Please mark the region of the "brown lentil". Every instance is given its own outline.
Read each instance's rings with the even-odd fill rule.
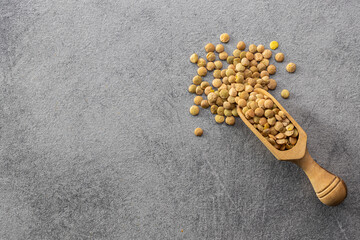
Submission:
[[[276,80],[273,79],[269,79],[269,84],[267,85],[269,89],[274,90],[276,88],[277,84]]]
[[[226,117],[226,121],[225,119],[226,124],[230,125],[234,125],[235,123],[235,118],[232,116]]]
[[[230,38],[230,36],[226,33],[224,33],[220,35],[220,41],[224,43],[225,43],[229,42]]]
[[[204,131],[200,128],[197,128],[194,130],[194,134],[197,136],[202,136],[203,132]]]
[[[228,56],[228,52],[227,54],[224,50],[223,52],[219,53],[219,59],[224,60],[226,60]]]
[[[224,51],[224,46],[221,44],[217,44],[215,49],[216,51],[216,52],[220,53]]]
[[[214,52],[215,50],[215,46],[211,43],[209,43],[204,46],[206,47],[204,47],[206,52]]]
[[[210,110],[212,114],[217,114],[217,112],[218,106],[216,105],[212,105],[210,109]]]
[[[214,52],[209,52],[208,54],[207,52],[206,59],[210,62],[211,62],[215,61],[216,57]]]
[[[290,63],[286,66],[286,70],[290,73],[291,73],[295,72],[296,68],[296,64],[292,63]]]
[[[220,61],[215,61],[214,64],[215,64],[215,68],[218,70],[220,70],[223,66],[222,62]]]
[[[282,53],[277,53],[275,56],[275,60],[278,62],[283,62],[284,58],[284,54]]]
[[[207,69],[205,67],[202,67],[198,68],[197,72],[199,76],[206,76],[207,74]]]
[[[202,81],[200,85],[203,90],[207,87],[211,85],[207,82],[205,81],[203,81],[203,83]]]
[[[210,71],[214,70],[215,66],[216,65],[212,62],[208,62],[206,66],[207,70]]]
[[[199,110],[200,111],[198,106],[194,105],[190,108],[190,114],[195,116],[199,114]]]
[[[255,44],[251,44],[250,46],[249,44],[249,50],[251,53],[255,53],[257,50],[257,46]]]
[[[193,84],[189,86],[188,91],[191,93],[195,93],[196,89],[196,85]]]
[[[242,41],[239,41],[237,44],[237,49],[242,50],[244,50],[246,48],[246,44]]]
[[[196,96],[194,99],[194,104],[199,105],[200,105],[202,100],[203,100],[203,97],[201,96]]]
[[[206,60],[202,58],[199,58],[197,62],[197,66],[200,67],[205,67],[206,65]]]
[[[190,56],[190,61],[193,63],[197,63],[199,58],[198,59],[198,55],[195,53]]]
[[[202,100],[200,105],[201,105],[202,108],[208,108],[209,106],[209,102],[206,100]]]
[[[225,118],[223,117],[225,116],[220,115],[216,115],[215,117],[215,121],[218,123],[223,123]]]
[[[275,74],[276,73],[276,69],[275,65],[272,65],[272,64],[267,67],[267,72],[271,75]]]
[[[197,86],[195,92],[197,95],[202,95],[203,93],[203,89],[199,86]]]
[[[288,90],[284,89],[283,91],[282,89],[281,96],[285,99],[287,99],[289,97],[290,93]]]

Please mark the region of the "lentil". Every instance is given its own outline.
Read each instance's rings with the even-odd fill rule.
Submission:
[[[231,125],[231,126],[235,124],[235,118],[232,116],[226,117],[226,121],[225,119],[226,124]]]
[[[192,81],[194,81],[192,82],[196,85],[200,85],[202,81],[202,80],[201,76],[197,75],[198,76],[194,76]]]
[[[214,53],[215,52],[209,52],[206,56],[207,60],[210,62],[211,62],[215,61],[216,57]]]
[[[210,71],[214,70],[215,66],[216,65],[212,62],[208,62],[206,66],[207,70]]]
[[[198,55],[195,53],[190,56],[190,61],[193,63],[197,63],[199,58],[198,59]]]
[[[218,44],[215,49],[216,51],[216,52],[220,53],[224,51],[224,46],[222,44]]]
[[[203,90],[210,85],[208,82],[204,81],[203,82],[202,81],[200,85]]]
[[[194,104],[199,105],[200,105],[202,100],[203,100],[203,97],[201,96],[196,96],[194,99]]]
[[[214,64],[215,64],[215,68],[218,70],[220,70],[223,66],[222,62],[220,61],[215,61]]]
[[[219,59],[224,60],[226,60],[228,56],[228,52],[227,54],[224,50],[223,52],[219,53]]]
[[[206,76],[207,74],[207,69],[204,67],[200,67],[200,69],[199,67],[197,71],[198,75],[202,76]]]
[[[237,49],[242,50],[244,50],[246,48],[246,44],[242,41],[239,41],[237,45]]]
[[[273,79],[269,79],[269,84],[267,85],[269,89],[274,90],[276,88],[277,84],[276,80]]]
[[[218,123],[223,123],[225,118],[223,117],[225,116],[217,115],[215,117],[215,121]]]
[[[211,43],[209,43],[204,46],[206,47],[204,47],[206,52],[214,52],[215,50],[215,46]]]
[[[296,64],[292,63],[290,63],[286,66],[286,70],[290,73],[291,73],[295,72],[296,68]]]
[[[199,114],[199,107],[195,105],[193,105],[190,109],[190,114],[195,116]]]
[[[230,36],[226,33],[224,33],[220,35],[220,41],[224,43],[225,43],[229,42],[230,38]]]
[[[264,45],[261,45],[261,44],[257,46],[257,52],[262,53],[265,49]]]
[[[193,84],[189,86],[188,91],[191,93],[195,93],[196,89],[196,85]]]
[[[202,136],[203,132],[204,131],[200,128],[197,128],[194,130],[194,134],[197,136]]]
[[[287,99],[289,97],[290,93],[288,90],[284,89],[283,91],[282,89],[281,96],[285,99]]]
[[[203,88],[202,90],[201,86],[197,86],[195,92],[197,95],[202,95],[203,93]]]
[[[270,48],[274,50],[277,49],[279,45],[277,41],[272,41],[270,44]]]
[[[272,65],[272,64],[267,67],[267,72],[271,75],[275,74],[276,73],[276,69],[275,65]]]
[[[202,58],[199,58],[197,62],[198,67],[205,67],[206,65],[206,60]]]
[[[257,46],[255,44],[251,44],[250,46],[249,44],[249,50],[251,53],[255,53],[257,50]]]
[[[283,62],[284,58],[284,54],[282,53],[277,53],[275,56],[275,60],[278,62]]]
[[[210,110],[212,114],[216,114],[217,112],[218,106],[216,105],[212,105],[210,109]]]
[[[262,54],[264,55],[262,56],[266,59],[267,59],[271,58],[272,54],[271,50],[267,49],[265,49]]]
[[[209,106],[209,102],[206,100],[202,100],[200,105],[201,105],[202,108],[208,108]]]

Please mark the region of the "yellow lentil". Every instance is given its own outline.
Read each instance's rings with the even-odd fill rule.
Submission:
[[[277,41],[272,41],[270,44],[270,48],[274,50],[277,49],[279,45]]]

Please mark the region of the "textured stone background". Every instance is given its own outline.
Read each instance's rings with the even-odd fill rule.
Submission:
[[[358,1],[265,1],[152,1],[58,1],[36,0],[24,1],[2,0],[0,7],[0,90],[0,239],[360,239],[360,170],[359,153],[360,127],[359,66],[360,6]],[[293,116],[308,134],[308,148],[313,157],[324,167],[342,177],[348,185],[348,199],[338,207],[326,207],[319,202],[303,172],[291,163],[277,161],[251,132],[238,120],[234,127],[216,124],[209,111],[201,111],[199,116],[193,117],[187,112],[194,98],[186,90],[196,69],[187,59],[194,51],[204,56],[203,47],[207,42],[217,43],[221,32],[229,32],[231,40],[225,49],[232,50],[238,41],[267,45],[272,40],[277,40],[288,61],[298,63],[296,74],[285,73],[285,63],[277,64],[278,70],[274,78],[278,80],[278,87],[273,93]],[[280,99],[280,90],[286,87],[292,93],[289,100]],[[193,130],[199,126],[205,130],[203,138],[194,137]]]

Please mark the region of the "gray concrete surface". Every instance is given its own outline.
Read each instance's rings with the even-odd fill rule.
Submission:
[[[42,0],[20,1],[1,0],[0,9],[0,81],[0,239],[348,239],[360,239],[360,170],[359,153],[360,127],[359,120],[360,6],[358,1],[241,1],[75,1],[50,1]],[[238,41],[268,45],[271,40],[277,40],[288,61],[298,63],[296,74],[285,73],[285,63],[277,64],[278,70],[274,78],[278,80],[278,88],[272,92],[307,132],[309,152],[322,166],[342,177],[348,185],[348,199],[338,207],[326,207],[319,202],[303,172],[290,163],[277,161],[239,120],[234,127],[216,124],[208,110],[194,118],[187,113],[193,98],[186,90],[196,69],[187,59],[195,51],[204,56],[203,46],[208,42],[217,43],[221,32],[228,32],[232,37],[225,49],[232,50]],[[282,88],[290,89],[291,97],[287,100],[279,99]],[[205,130],[202,138],[195,137],[192,132],[198,126]]]

